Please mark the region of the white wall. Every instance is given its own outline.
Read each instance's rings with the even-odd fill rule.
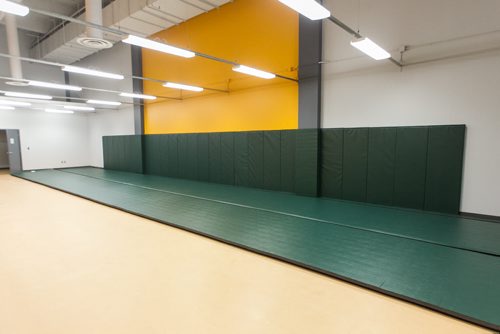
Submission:
[[[89,150],[90,154],[89,159],[89,165],[97,167],[103,167],[103,159],[102,136],[109,135],[113,135],[134,134],[134,113],[133,108],[129,107],[130,108],[125,108],[118,111],[103,111],[89,115]]]
[[[134,121],[132,101],[120,98],[114,93],[90,91],[85,90],[81,93],[74,93],[76,97],[112,100],[120,100],[125,103],[119,108],[110,110],[98,109],[96,113],[76,113],[72,115],[46,113],[41,110],[22,110],[8,111],[0,110],[0,129],[19,129],[24,169],[37,169],[94,165],[102,168],[102,135],[134,134]],[[74,65],[97,68],[107,71],[131,75],[131,69],[130,46],[120,43],[111,49],[99,52]],[[132,91],[132,79],[119,80],[103,80],[93,77],[70,74],[70,80],[72,84],[109,90],[124,91]],[[23,62],[24,77],[36,80],[64,83],[64,75],[60,68]],[[63,95],[64,91],[29,87],[16,87],[5,85],[4,80],[0,80],[0,90],[23,91],[58,96]],[[21,51],[21,55],[27,55],[32,39],[23,32],[19,30]],[[0,76],[10,76],[8,61],[0,57]],[[0,52],[7,54],[4,27],[0,25]]]
[[[419,1],[378,0],[361,3],[360,26],[366,28],[362,32],[390,50],[397,49],[398,45],[423,45],[414,52],[410,50],[405,57],[413,62],[425,62],[419,65],[408,66],[401,71],[392,64],[376,62],[362,55],[349,46],[349,36],[329,22],[325,22],[324,41],[325,47],[324,58],[330,61],[324,68],[323,104],[322,127],[388,126],[442,124],[467,124],[461,211],[500,216],[500,151],[498,147],[500,139],[500,51],[483,51],[495,45],[500,48],[500,41],[495,44],[483,45],[485,35],[491,41],[500,27],[500,2],[487,0],[471,1],[444,0],[437,2],[427,0]],[[330,9],[339,9],[335,14],[355,27],[358,10],[353,8],[354,2],[346,0],[336,1],[325,1]],[[449,57],[471,51],[478,51],[467,56]],[[428,61],[434,58],[444,58],[440,61]],[[460,38],[474,34],[478,37]],[[441,40],[435,44],[426,43]]]
[[[109,92],[83,91],[82,96],[88,98],[123,102],[120,108],[98,109],[96,113],[91,113],[88,115],[89,119],[88,139],[89,145],[89,165],[97,167],[103,167],[102,136],[109,135],[121,135],[134,134],[134,114],[132,101],[131,99],[119,97],[117,93]],[[111,49],[102,51],[74,64],[75,66],[91,67],[105,71],[121,74],[128,75],[132,74],[131,61],[131,53],[129,45],[122,43],[118,43]],[[71,84],[108,90],[124,92],[132,92],[132,80],[128,78],[121,80],[115,80],[97,79],[92,77],[70,74],[70,80]]]
[[[0,129],[20,129],[20,134],[21,150],[23,166],[25,170],[50,168],[84,166],[88,165],[89,157],[87,115],[81,115],[51,114],[38,111],[21,110],[9,111],[0,110]]]
[[[66,115],[46,113],[42,110],[25,110],[18,108],[14,111],[0,110],[0,129],[20,129],[21,151],[24,169],[39,169],[88,165],[89,159],[88,132],[88,121],[86,115]],[[64,76],[60,68],[23,62],[24,78],[45,81],[64,83]],[[62,91],[30,87],[17,87],[5,85],[3,79],[0,83],[0,89],[7,91],[15,91],[39,93],[39,94],[60,95]],[[19,34],[21,55],[27,55],[32,38],[20,29]],[[0,52],[8,54],[4,26],[0,26]],[[9,77],[11,72],[6,58],[0,58],[0,75]]]

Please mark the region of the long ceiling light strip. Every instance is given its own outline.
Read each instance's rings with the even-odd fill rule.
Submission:
[[[68,85],[52,83],[48,82],[34,81],[29,81],[27,85],[39,87],[50,88],[65,90],[76,91],[82,91],[82,88],[77,86]]]
[[[44,112],[51,113],[55,113],[68,114],[72,114],[75,112],[71,110],[66,110],[56,109],[48,108],[44,110],[46,111]]]
[[[8,106],[4,106],[0,105],[0,110],[14,110],[15,108],[16,107]]]
[[[0,100],[0,105],[3,106],[21,106],[19,107],[26,106],[31,106],[31,103],[27,102],[14,101],[8,100]]]
[[[205,89],[201,87],[200,87],[182,84],[170,82],[166,82],[163,86],[169,88],[185,90],[197,92],[201,92]]]
[[[94,107],[78,106],[64,106],[64,109],[79,111],[95,111],[95,109]]]
[[[377,60],[387,59],[391,57],[390,53],[388,52],[368,38],[364,37],[365,38],[359,38],[350,42],[351,45],[364,53],[374,59]]]
[[[64,71],[74,73],[105,78],[119,80],[123,80],[124,76],[120,74],[116,74],[107,72],[99,71],[85,68],[72,66],[65,66],[61,69]]]
[[[91,104],[104,105],[117,106],[121,105],[121,102],[112,101],[100,100],[96,100],[90,99],[92,100],[88,100],[87,103]]]
[[[191,58],[197,56],[194,52],[186,50],[148,39],[132,35],[130,35],[122,42],[129,44],[161,52],[182,57],[187,58]]]
[[[292,9],[312,20],[318,20],[322,19],[327,18],[331,15],[330,11],[314,0],[277,0]]]
[[[11,1],[4,0],[0,0],[0,12],[3,12],[19,16],[25,16],[29,14],[30,9],[27,7],[16,3]]]
[[[123,97],[127,97],[139,99],[154,100],[158,97],[155,96],[142,94],[130,93],[123,92],[119,94],[119,95]]]
[[[53,97],[48,95],[34,94],[29,93],[13,92],[4,92],[4,95],[9,97],[26,98],[30,99],[34,99],[51,100],[52,98]]]
[[[265,79],[272,79],[276,77],[276,75],[272,73],[267,72],[250,67],[243,65],[238,65],[234,67],[233,68],[233,72],[234,71],[246,74]]]

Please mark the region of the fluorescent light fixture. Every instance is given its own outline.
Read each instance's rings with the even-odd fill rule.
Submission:
[[[29,12],[29,8],[25,6],[21,5],[18,4],[11,1],[4,0],[0,0],[0,12],[3,12],[20,16],[26,16]]]
[[[64,90],[77,91],[81,91],[82,89],[81,87],[68,85],[51,83],[49,82],[34,81],[30,81],[27,83],[31,86],[41,87],[59,89]]]
[[[108,105],[113,106],[117,106],[121,105],[121,102],[110,101],[100,100],[88,100],[87,103],[91,104]]]
[[[36,99],[51,100],[52,98],[51,96],[38,94],[25,93],[17,92],[4,92],[5,96],[12,97],[25,98]]]
[[[369,56],[376,60],[386,59],[391,57],[390,53],[389,53],[368,38],[364,37],[366,38],[361,38],[351,41],[351,45]]]
[[[317,20],[327,18],[331,15],[330,11],[314,0],[278,0],[282,3],[292,9],[312,20]]]
[[[91,107],[81,106],[64,106],[64,109],[72,110],[89,111],[95,111],[95,108]]]
[[[0,104],[0,110],[14,110],[15,108],[11,106],[1,106]]]
[[[67,110],[53,109],[47,108],[49,109],[45,109],[45,112],[52,113],[58,113],[69,114],[73,114],[74,112],[75,111]]]
[[[106,78],[120,80],[124,79],[123,75],[106,72],[99,71],[90,69],[72,66],[64,66],[62,69],[63,71],[81,74],[93,76]]]
[[[246,66],[242,65],[238,65],[238,66],[233,67],[233,71],[234,71],[254,76],[265,79],[272,79],[276,77],[276,75],[272,73],[267,72],[253,68]]]
[[[188,85],[181,84],[169,82],[166,82],[166,83],[162,85],[165,87],[177,89],[193,91],[198,92],[202,92],[204,89],[201,87],[192,86]]]
[[[31,106],[31,103],[25,102],[14,101],[8,100],[0,100],[0,105],[15,106]]]
[[[122,41],[125,43],[130,44],[153,50],[186,58],[190,58],[195,57],[196,54],[194,52],[175,47],[148,39],[143,38],[132,35],[130,35]]]
[[[123,97],[128,97],[140,99],[155,100],[156,98],[156,96],[146,95],[142,94],[128,93],[123,92],[123,93],[118,94]]]

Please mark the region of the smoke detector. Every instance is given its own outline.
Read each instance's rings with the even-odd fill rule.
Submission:
[[[77,39],[77,43],[78,43],[83,46],[94,49],[107,49],[112,47],[113,45],[112,43],[106,40],[100,38],[88,37],[81,37]]]

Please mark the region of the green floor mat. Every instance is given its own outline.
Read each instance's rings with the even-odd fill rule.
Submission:
[[[466,249],[500,256],[500,224],[492,222],[468,219],[452,215],[400,208],[389,207],[324,198],[319,198],[299,196],[291,193],[273,192],[264,190],[238,187],[180,179],[162,177],[106,170],[97,168],[72,168],[59,170],[111,181],[129,183],[134,185],[221,201],[304,217],[321,221],[399,236],[462,249]]]
[[[302,218],[294,216],[181,195],[59,171],[49,170],[32,173],[18,173],[20,177],[84,197],[95,201],[204,235],[266,255],[337,277],[453,315],[495,329],[500,329],[500,257],[415,240],[381,233]]]

